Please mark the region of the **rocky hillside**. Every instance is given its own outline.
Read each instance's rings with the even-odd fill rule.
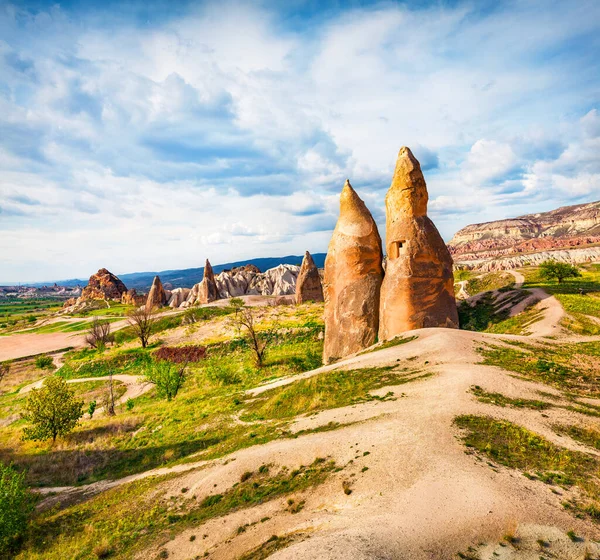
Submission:
[[[483,269],[512,268],[539,261],[538,254],[546,258],[553,256],[559,260],[582,262],[600,259],[600,201],[564,207],[549,212],[525,215],[517,218],[470,225],[457,232],[448,245],[456,263]]]

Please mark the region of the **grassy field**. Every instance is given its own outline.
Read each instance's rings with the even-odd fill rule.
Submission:
[[[0,299],[0,334],[8,334],[16,330],[22,329],[32,325],[39,319],[47,317],[53,314],[61,308],[63,304],[62,300],[55,298],[41,298],[31,299],[9,298]]]

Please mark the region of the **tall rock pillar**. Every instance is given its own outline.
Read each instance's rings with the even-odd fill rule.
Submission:
[[[380,289],[383,275],[382,262],[382,245],[375,221],[364,203],[358,196],[347,180],[340,196],[340,215],[330,242],[325,263],[324,284],[325,308],[325,332],[323,362],[327,364],[335,360],[357,352],[373,344],[377,336],[379,320],[379,303]]]
[[[380,308],[379,341],[389,340],[401,333],[409,330],[428,327],[445,327],[458,328],[458,317],[453,287],[452,259],[446,245],[432,221],[427,216],[428,195],[425,181],[418,161],[408,147],[402,147],[399,153],[392,182],[386,197],[386,244],[387,260],[385,276],[381,289]]]
[[[150,290],[147,297],[145,307],[147,312],[153,311],[152,309],[163,306],[167,303],[167,296],[159,277],[155,276]]]
[[[309,301],[320,302],[324,301],[323,291],[319,271],[310,253],[306,251],[296,283],[296,290],[295,295],[297,305]]]
[[[219,296],[213,270],[211,265],[208,259],[206,259],[203,276],[203,279],[198,286],[198,294],[195,304],[205,304],[217,300]]]

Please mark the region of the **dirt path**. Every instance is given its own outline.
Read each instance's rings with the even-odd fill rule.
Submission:
[[[468,282],[468,280],[464,280],[456,283],[458,286],[459,284],[459,290],[456,295],[456,299],[462,300],[467,299],[471,296],[466,292],[466,286]]]
[[[124,374],[115,374],[113,379],[122,383],[126,386],[126,392],[122,395],[118,401],[115,401],[116,404],[124,403],[129,399],[133,399],[142,395],[152,389],[154,385],[144,381],[143,377]],[[80,378],[67,380],[67,383],[77,383],[99,381],[108,381],[108,376],[98,377]],[[45,379],[41,379],[20,389],[19,394],[24,394],[29,392],[33,389],[41,388]]]

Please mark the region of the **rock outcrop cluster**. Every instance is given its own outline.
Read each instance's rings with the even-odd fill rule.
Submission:
[[[441,327],[458,328],[458,317],[453,286],[452,258],[441,236],[433,223],[427,216],[428,193],[420,165],[408,147],[403,147],[399,153],[391,185],[386,196],[386,248],[387,260],[385,276],[381,287],[379,340],[389,340],[408,330],[430,327]]]
[[[323,290],[319,271],[310,253],[306,250],[302,263],[298,277],[296,281],[296,303],[299,304],[310,301],[319,302],[324,301]]]
[[[556,259],[566,259],[566,262],[586,262],[582,258],[582,249],[592,249],[600,243],[600,201],[564,207],[548,212],[526,215],[516,218],[469,225],[457,232],[448,244],[451,253],[457,265],[463,265],[480,270],[504,269],[521,266],[529,262],[539,261],[534,257],[529,259],[530,255],[546,252],[557,252]],[[549,258],[555,258],[553,253]],[[499,258],[503,262],[496,262]]]
[[[340,197],[340,215],[330,243],[325,265],[324,289],[325,299],[325,338],[323,362],[327,363],[357,352],[373,344],[378,336],[380,341],[390,340],[405,331],[425,327],[459,327],[453,288],[452,258],[434,224],[427,216],[428,195],[425,181],[418,162],[410,150],[404,147],[400,150],[392,183],[386,197],[386,244],[387,262],[384,277],[381,241],[375,222],[366,206],[347,180]]]
[[[128,291],[125,284],[115,275],[110,272],[105,268],[100,268],[97,273],[91,276],[86,287],[82,291],[79,301],[95,299],[100,299],[121,300],[122,294]]]
[[[382,259],[382,242],[376,224],[370,212],[347,180],[340,195],[340,215],[330,242],[325,263],[324,282],[325,308],[325,330],[323,362],[327,363],[359,351],[373,344],[377,337],[379,322],[379,304],[380,290],[383,276]]]
[[[137,294],[136,288],[132,288],[122,294],[121,303],[127,305],[138,306],[145,305],[147,299],[146,295],[141,294]]]
[[[263,273],[254,265],[247,265],[223,271],[215,276],[208,260],[203,280],[189,289],[184,300],[181,293],[168,304],[174,307],[187,307],[202,304],[221,299],[227,299],[247,295],[280,296],[295,294],[297,277],[300,271],[300,266],[283,264],[268,270]],[[173,295],[178,290],[173,290]]]
[[[168,300],[167,294],[160,280],[159,276],[155,276],[150,290],[147,297],[145,305],[146,311],[152,311],[152,310],[163,306],[167,304]]]

